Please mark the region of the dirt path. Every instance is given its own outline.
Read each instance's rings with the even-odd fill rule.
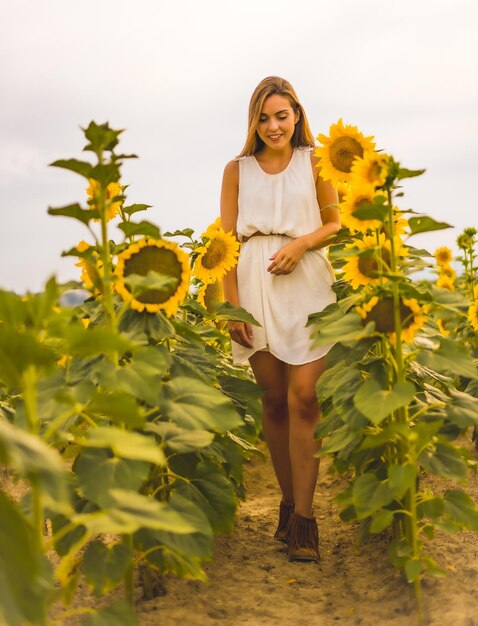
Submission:
[[[276,523],[279,495],[269,462],[255,458],[247,469],[248,500],[241,505],[234,534],[217,538],[214,563],[207,566],[209,584],[171,579],[166,580],[167,594],[150,602],[139,602],[138,608],[141,626],[284,626],[329,626],[339,624],[349,626],[412,626],[416,623],[413,591],[388,561],[386,537],[378,537],[360,548],[355,545],[356,527],[340,522],[333,496],[345,486],[343,480],[327,472],[328,462],[322,464],[316,496],[316,510],[321,540],[322,566],[320,570],[315,564],[288,563],[283,544],[271,539]],[[446,579],[430,579],[423,584],[426,626],[478,626],[478,535],[474,533],[462,533],[455,535],[438,534],[433,543],[433,555],[449,571]],[[476,500],[478,494],[478,481],[475,476],[469,490]]]

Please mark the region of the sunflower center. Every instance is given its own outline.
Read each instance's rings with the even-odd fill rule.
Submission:
[[[375,321],[375,327],[378,332],[385,333],[391,333],[395,331],[394,320],[394,304],[392,298],[385,298],[380,300],[366,316],[364,323],[365,324],[371,321]],[[401,301],[400,304],[400,316],[402,323],[402,330],[407,328],[414,322],[414,317],[412,309]]]
[[[377,259],[372,250],[366,252],[360,255],[358,259],[358,270],[364,275],[371,278],[376,278],[379,272],[386,268],[384,266],[385,263],[388,267],[390,263],[390,253],[388,249],[384,247],[381,247],[380,253],[383,264]]]
[[[219,265],[223,260],[227,253],[227,243],[219,239],[211,239],[209,246],[201,261],[203,266],[207,269],[212,269]]]
[[[176,255],[173,251],[167,249],[154,246],[146,246],[126,260],[124,264],[124,276],[135,274],[142,276],[146,276],[150,270],[159,274],[176,279],[172,285],[159,289],[151,289],[145,290],[139,295],[135,297],[138,301],[147,304],[160,304],[170,299],[176,291],[181,275],[182,267]]]
[[[343,136],[336,139],[330,147],[329,153],[331,162],[336,169],[347,174],[351,171],[352,162],[357,156],[361,158],[363,157],[363,149],[360,143],[354,138],[346,136]]]

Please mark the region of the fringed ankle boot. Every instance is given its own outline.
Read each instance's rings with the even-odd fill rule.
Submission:
[[[289,503],[281,502],[279,510],[279,520],[277,528],[274,534],[274,538],[285,543],[289,542],[288,541],[288,527],[294,511],[294,503]]]
[[[320,561],[318,528],[315,518],[306,518],[294,513],[291,519],[288,531],[288,557],[289,561],[297,560],[304,561],[314,561],[318,563]]]

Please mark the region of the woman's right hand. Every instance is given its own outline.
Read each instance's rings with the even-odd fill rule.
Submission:
[[[253,348],[252,337],[252,332],[251,325],[248,323],[233,321],[228,321],[228,329],[231,339],[242,346],[246,348]]]

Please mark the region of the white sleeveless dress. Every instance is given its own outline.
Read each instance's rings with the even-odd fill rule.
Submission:
[[[240,305],[254,316],[261,326],[252,326],[253,348],[246,348],[233,341],[231,346],[235,364],[244,364],[255,351],[267,350],[283,362],[294,365],[304,364],[323,357],[332,346],[311,347],[310,328],[305,327],[309,314],[323,310],[329,304],[337,300],[331,286],[334,281],[333,271],[323,250],[307,251],[291,274],[275,276],[267,271],[271,256],[292,239],[315,231],[322,225],[311,161],[309,148],[295,149],[287,167],[279,174],[268,174],[263,170],[254,156],[239,158],[239,189],[237,231],[239,241],[257,231],[269,236],[254,236],[242,245],[237,270],[238,289]]]

